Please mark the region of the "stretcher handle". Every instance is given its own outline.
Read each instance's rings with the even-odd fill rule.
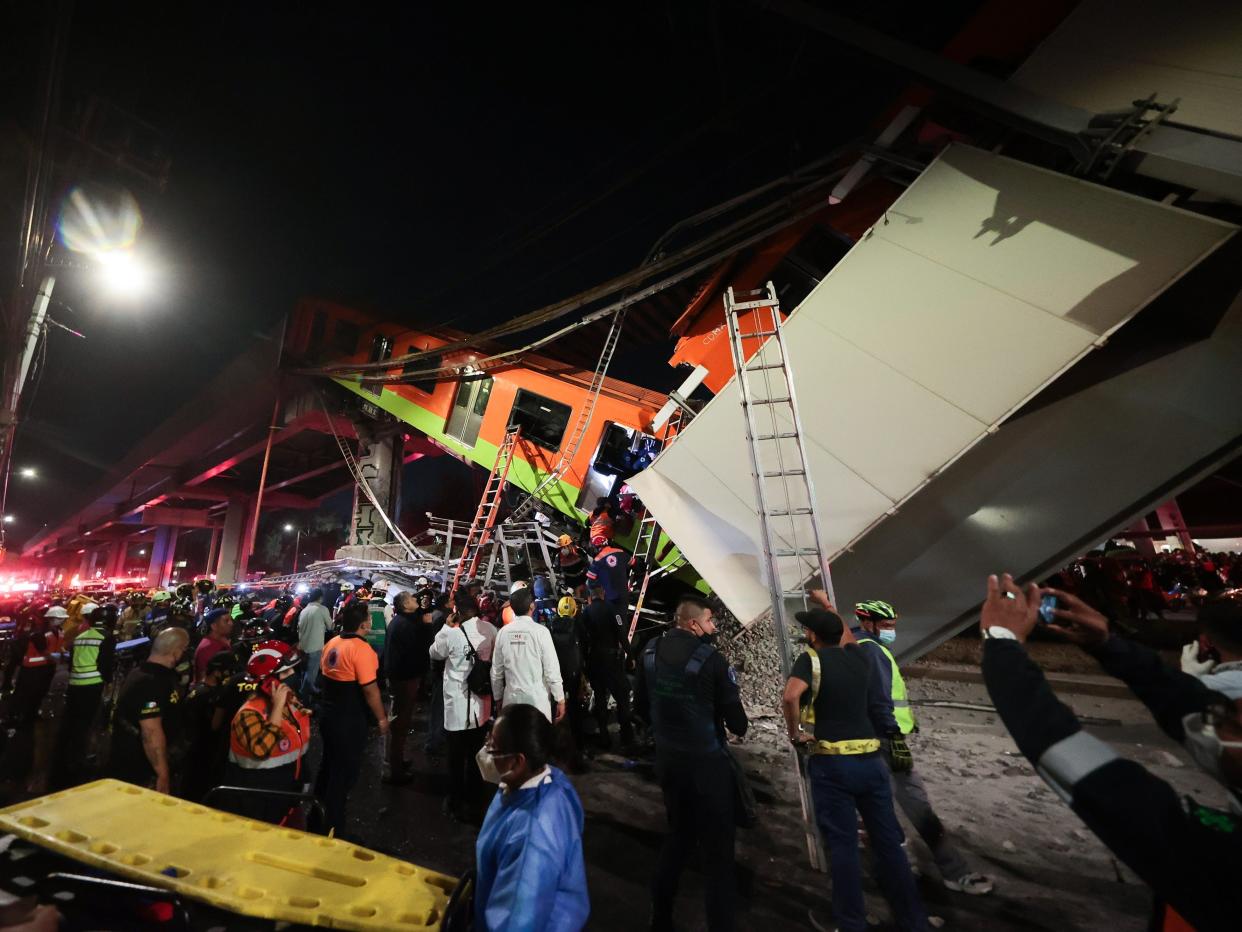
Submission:
[[[174,892],[160,888],[117,879],[63,872],[52,872],[39,881],[40,899],[58,905],[65,905],[59,894],[66,892],[81,894],[97,893],[119,898],[127,898],[140,905],[145,901],[155,901],[169,904],[173,909],[173,922],[165,926],[170,930],[175,929],[190,930],[190,920],[188,912],[179,895]]]
[[[230,795],[254,796],[287,801],[291,804],[307,804],[312,812],[317,813],[320,825],[327,825],[326,810],[322,802],[311,793],[256,788],[226,785],[219,785],[206,792],[202,804],[212,806],[211,800],[218,795]]]

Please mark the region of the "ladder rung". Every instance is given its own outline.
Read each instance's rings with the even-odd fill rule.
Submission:
[[[782,433],[758,435],[754,439],[757,441],[767,441],[777,439],[795,439],[798,435],[794,432],[780,432]]]
[[[818,549],[811,547],[806,548],[786,549],[773,550],[773,554],[778,557],[792,557],[813,555],[818,556]]]
[[[751,332],[739,333],[739,338],[744,339],[775,336],[778,332],[774,330],[762,330]]]
[[[751,365],[747,365],[743,367],[744,371],[751,372],[778,369],[784,368],[784,362],[779,363],[774,363]]]
[[[779,517],[800,516],[809,515],[813,513],[812,509],[808,507],[797,507],[799,508],[771,510],[766,513],[770,517]]]
[[[791,402],[790,397],[778,397],[778,398],[755,400],[748,402],[743,402],[743,404],[748,404],[752,406],[786,404]]]
[[[782,470],[768,471],[761,474],[763,478],[777,478],[799,476],[805,476],[806,472],[802,469],[796,469],[792,470]]]

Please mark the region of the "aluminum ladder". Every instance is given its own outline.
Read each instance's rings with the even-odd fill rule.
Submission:
[[[475,516],[471,524],[453,579],[450,593],[454,595],[463,579],[473,578],[477,571],[483,550],[492,536],[508,475],[520,435],[520,427],[515,427],[506,432],[486,484]]]
[[[538,482],[528,497],[515,507],[505,522],[506,524],[523,521],[539,503],[543,494],[556,485],[568,470],[590,426],[598,398],[609,366],[618,344],[627,309],[622,308],[614,316],[587,393],[587,397],[576,421],[568,443],[562,445],[562,452],[554,468]]]
[[[727,323],[743,415],[760,527],[760,535],[783,674],[787,679],[792,668],[791,611],[808,606],[806,583],[818,576],[834,605],[829,569],[823,555],[814,491],[808,466],[789,355],[783,337],[779,300],[772,281],[761,290],[738,293],[728,287],[724,299]],[[797,773],[808,853],[813,868],[822,869],[823,861],[813,816],[812,804],[796,750],[789,748]]]

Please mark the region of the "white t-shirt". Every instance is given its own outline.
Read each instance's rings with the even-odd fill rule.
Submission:
[[[503,705],[528,704],[537,707],[551,720],[552,716],[549,695],[558,703],[565,699],[559,665],[550,631],[527,616],[521,616],[499,630],[496,636],[492,659],[492,674],[493,694]]]
[[[432,660],[444,661],[443,686],[444,728],[449,731],[458,731],[479,727],[491,719],[492,699],[472,693],[465,683],[474,661],[467,647],[467,639],[480,660],[492,659],[496,628],[489,622],[473,617],[459,627],[443,626],[428,649]]]

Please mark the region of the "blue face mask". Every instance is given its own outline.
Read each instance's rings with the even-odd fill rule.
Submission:
[[[882,629],[877,632],[877,639],[881,644],[888,645],[894,643],[897,637],[897,632],[893,629]]]

